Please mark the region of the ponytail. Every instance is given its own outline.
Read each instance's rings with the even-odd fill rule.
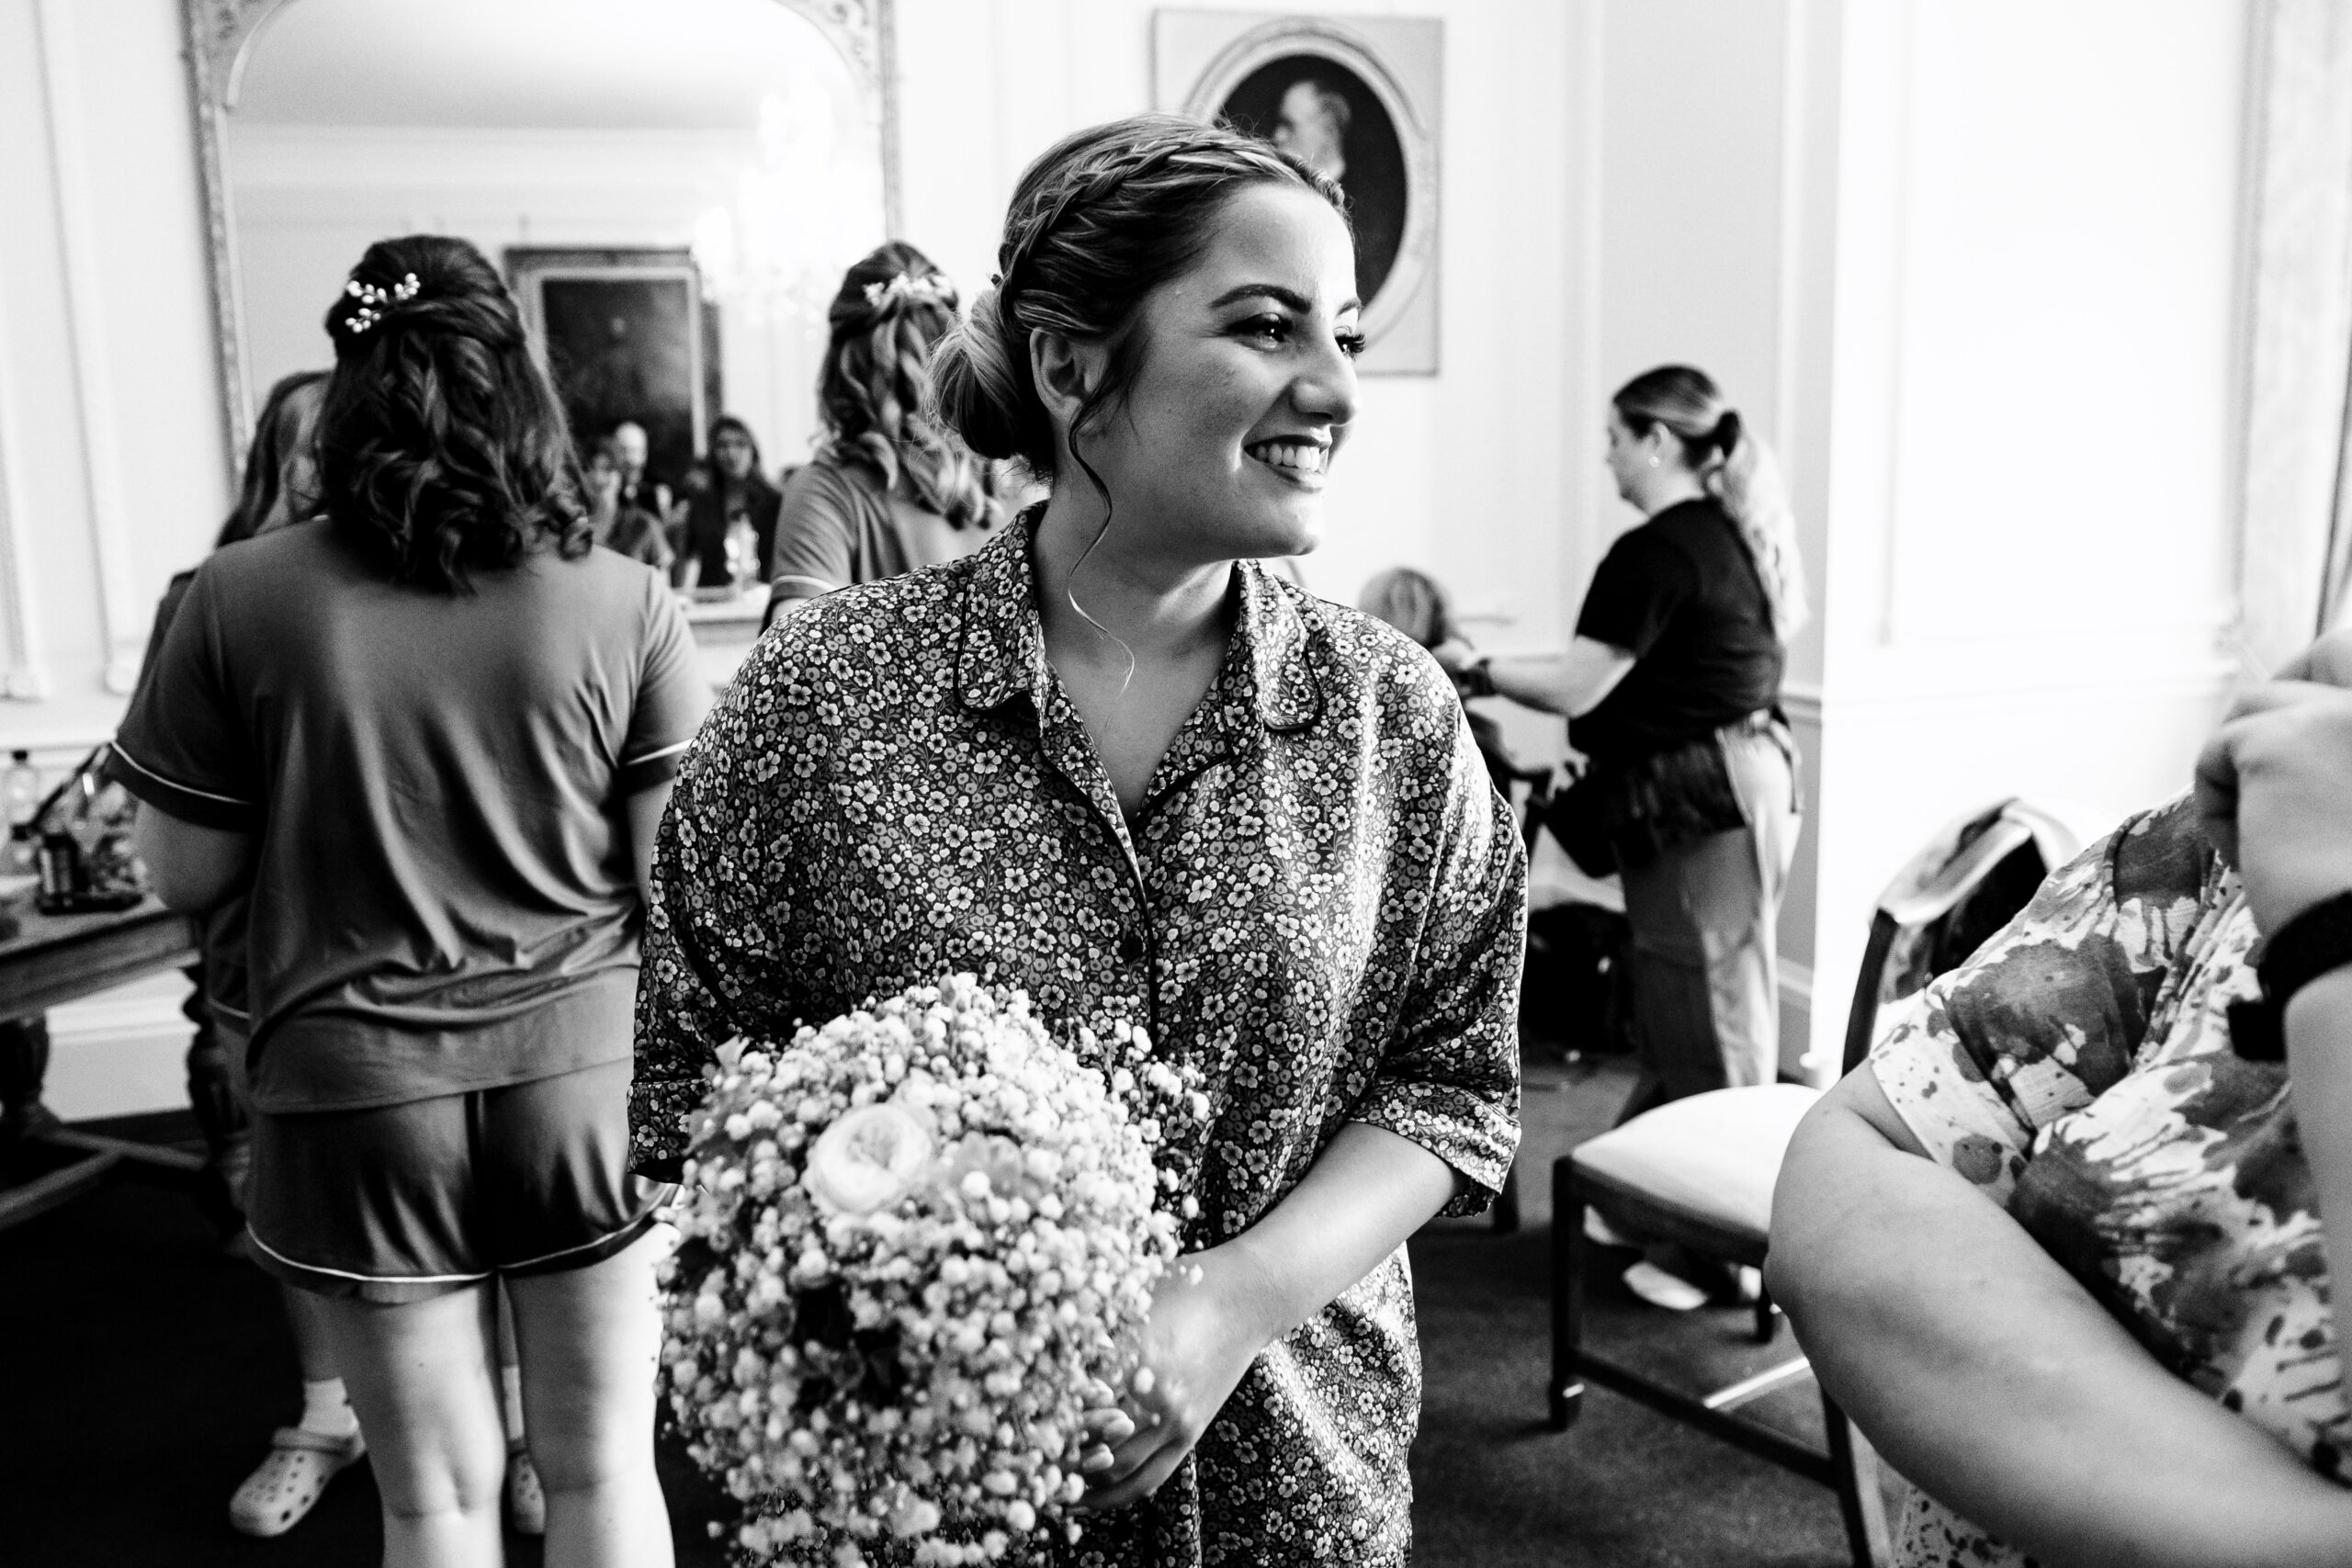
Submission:
[[[1765,592],[1774,635],[1786,645],[1808,622],[1810,612],[1793,519],[1777,458],[1758,437],[1740,434],[1736,413],[1726,413],[1724,423],[1731,424],[1730,442],[1702,480],[1737,526]]]

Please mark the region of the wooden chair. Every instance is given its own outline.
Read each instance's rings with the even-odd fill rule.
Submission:
[[[1811,1372],[1803,1355],[1707,1394],[1694,1394],[1656,1381],[1585,1346],[1586,1211],[1596,1207],[1614,1226],[1645,1238],[1675,1243],[1725,1264],[1760,1268],[1766,1259],[1771,1196],[1790,1135],[1820,1092],[1800,1085],[1776,1084],[1713,1091],[1666,1104],[1581,1145],[1554,1165],[1552,1424],[1564,1431],[1577,1416],[1588,1382],[1600,1384],[1836,1492],[1856,1568],[1874,1568],[1887,1561],[1888,1544],[1874,1455],[1839,1408],[1823,1393],[1826,1450],[1810,1447],[1738,1414],[1740,1405]],[[1962,961],[2018,912],[2044,876],[2075,854],[2082,834],[2056,811],[2013,798],[1950,823],[1891,884],[1877,904],[1849,1017],[1842,1067],[1849,1072],[1868,1054],[1880,1009]],[[1768,1292],[1754,1304],[1754,1338],[1769,1345],[1779,1325]]]

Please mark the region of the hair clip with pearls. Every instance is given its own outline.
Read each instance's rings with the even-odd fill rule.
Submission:
[[[416,274],[410,272],[389,290],[354,278],[346,282],[345,294],[359,302],[359,310],[345,320],[345,328],[355,334],[364,333],[383,319],[389,309],[414,299],[421,290],[421,283]]]
[[[932,273],[919,276],[901,271],[886,279],[868,282],[864,287],[864,297],[870,310],[882,310],[897,304],[916,301],[935,301],[953,307],[956,301],[955,288],[943,274]]]

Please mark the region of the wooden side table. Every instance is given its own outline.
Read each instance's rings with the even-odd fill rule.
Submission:
[[[199,924],[150,898],[128,911],[45,916],[24,905],[0,911],[0,1020],[37,1019],[50,1009],[151,974],[188,965],[198,955]],[[0,1062],[0,1085],[8,1127],[20,1130],[21,1145],[51,1148],[69,1156],[67,1163],[29,1180],[0,1189],[0,1229],[20,1223],[132,1168],[191,1183],[203,1177],[205,1159],[182,1151],[76,1131],[62,1124],[40,1105],[40,1081],[46,1064],[45,1043],[28,1031],[12,1031],[19,1037],[4,1049],[18,1059]]]

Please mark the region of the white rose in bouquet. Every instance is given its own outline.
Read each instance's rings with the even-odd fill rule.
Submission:
[[[1079,1043],[1108,1074],[1047,1035],[1020,992],[995,993],[967,976],[909,991],[798,1034],[786,1047],[729,1050],[691,1133],[684,1194],[671,1213],[684,1238],[666,1268],[666,1365],[673,1406],[695,1457],[747,1506],[736,1541],[754,1562],[967,1564],[990,1562],[1032,1531],[1080,1531],[1068,1508],[1081,1495],[1080,1417],[1131,1365],[1157,1280],[1175,1260],[1181,1175],[1154,1165],[1176,1118],[1205,1116],[1208,1103],[1189,1077],[1153,1059],[1140,1030]]]

